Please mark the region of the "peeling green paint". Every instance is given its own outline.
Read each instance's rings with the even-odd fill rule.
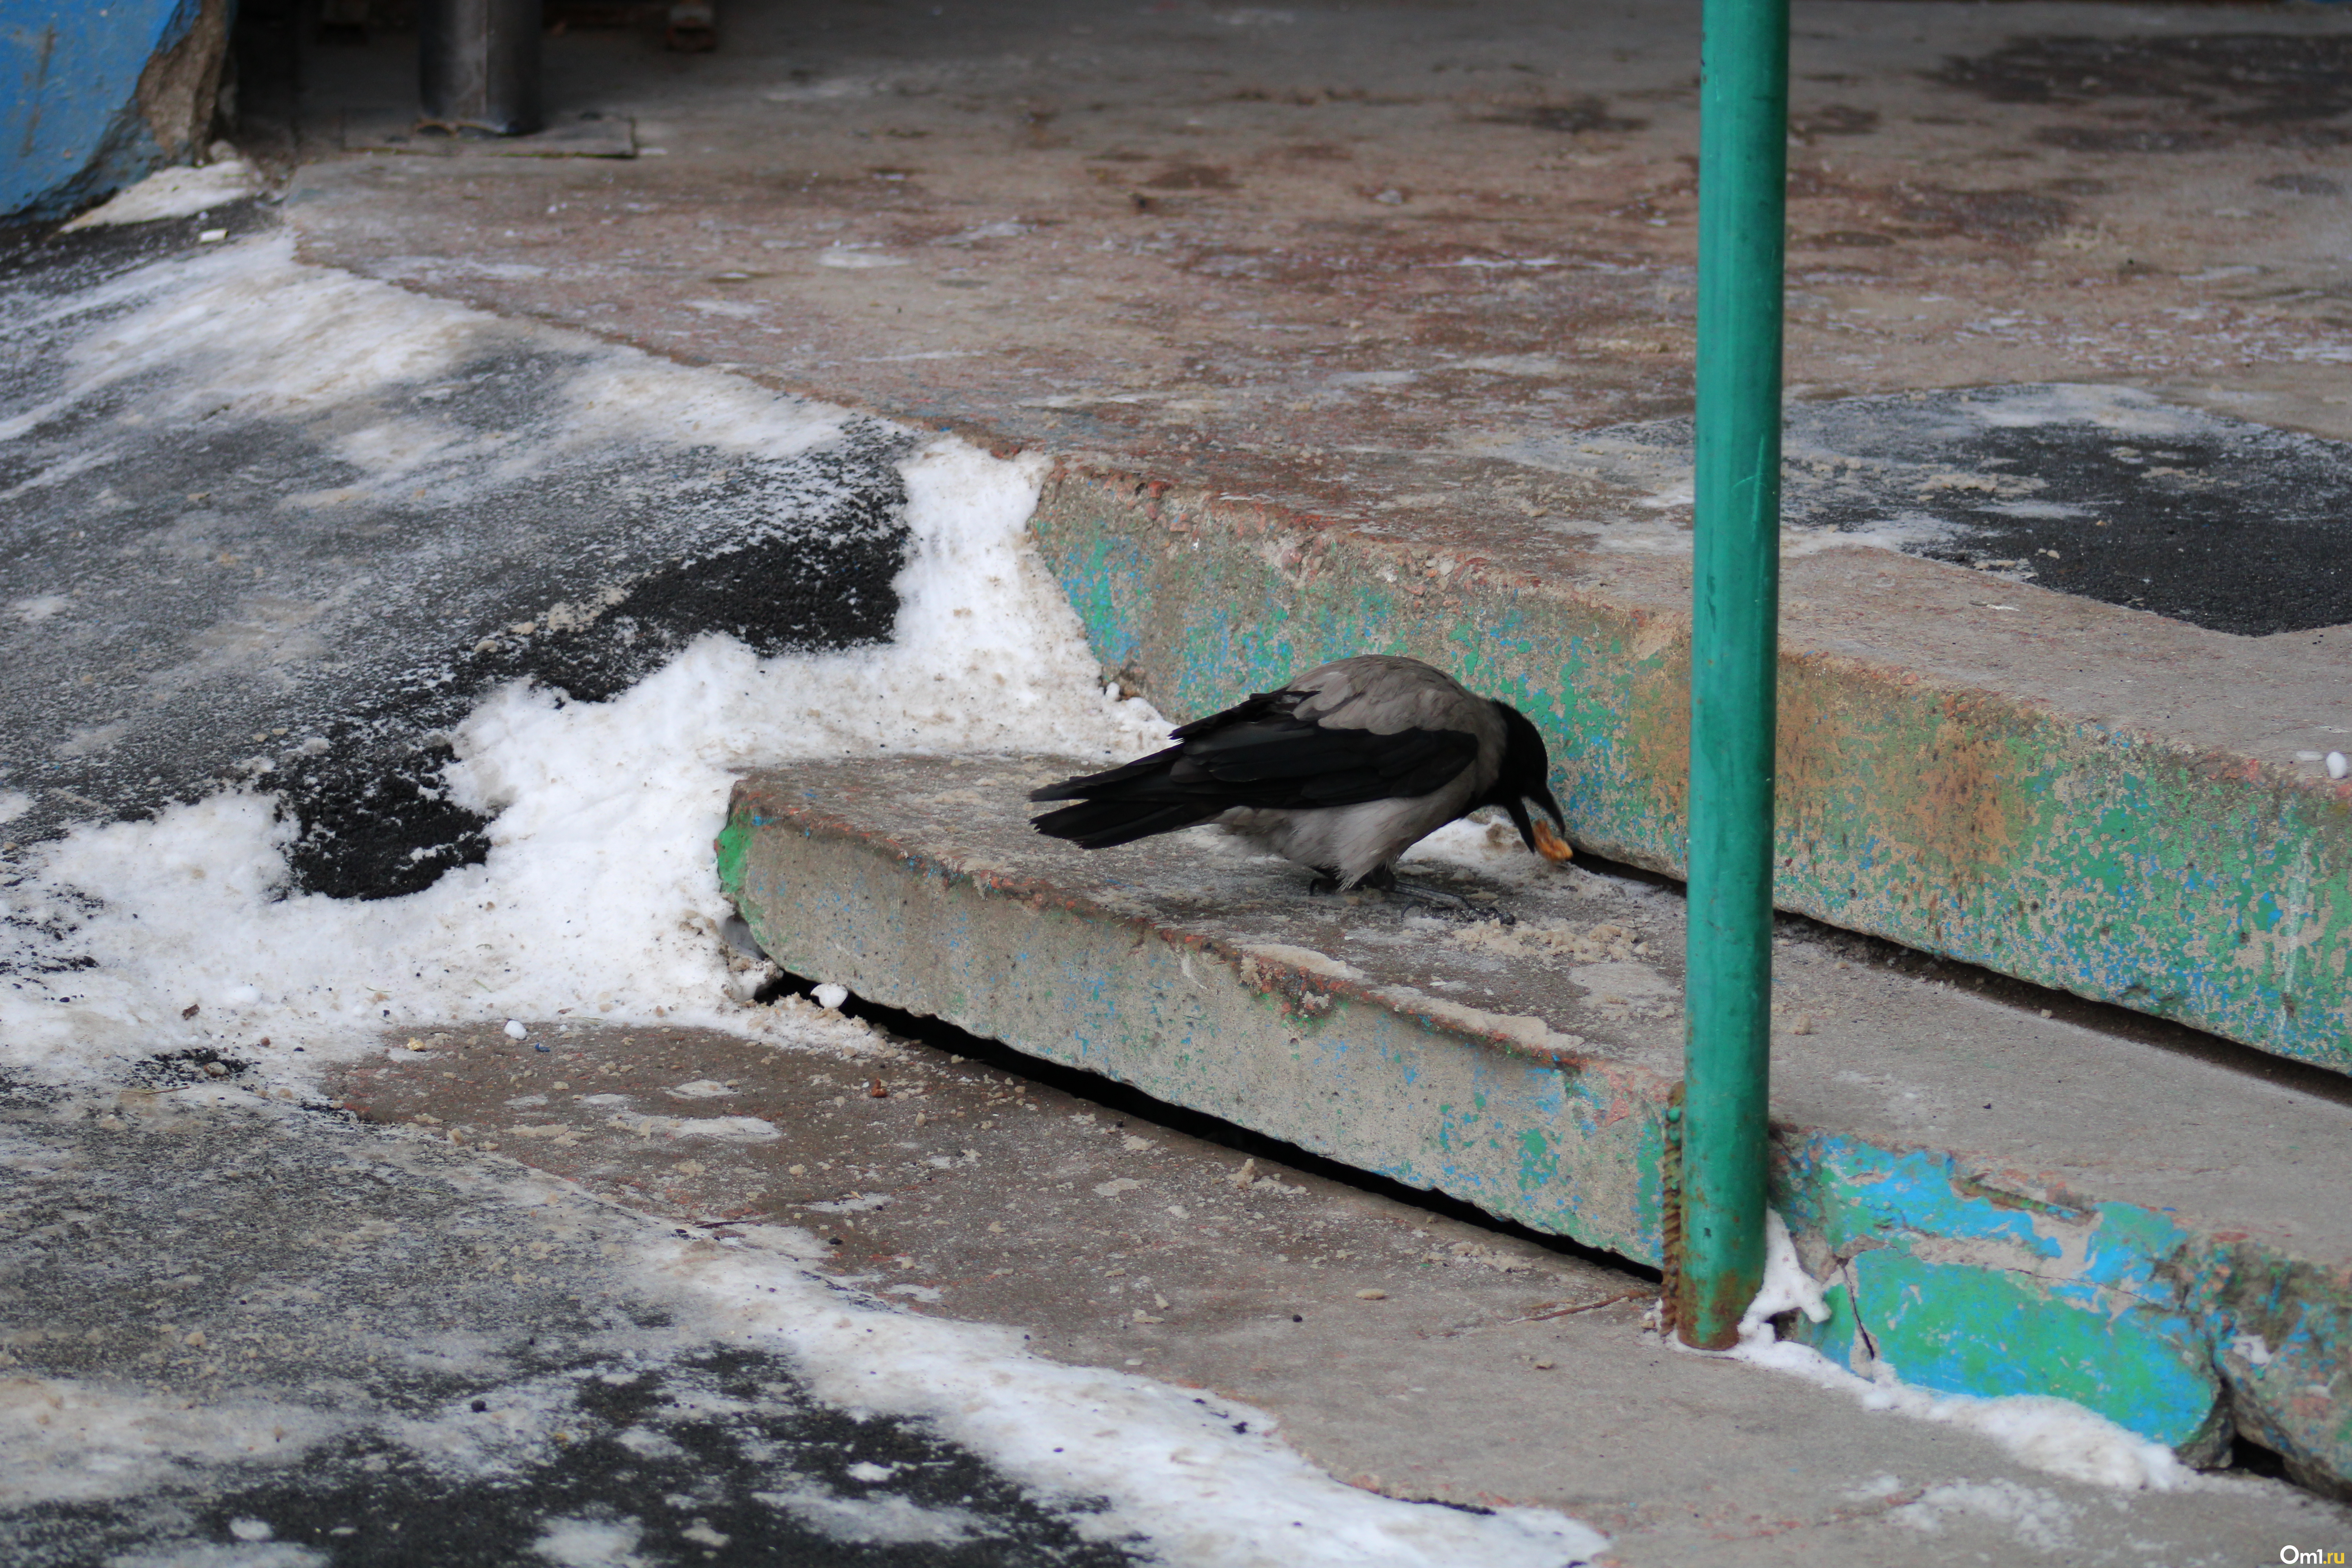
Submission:
[[[744,860],[763,821],[758,817],[730,815],[714,842],[717,874],[721,886],[732,898],[742,885]]]
[[[2064,717],[2044,708],[1851,660],[1783,655],[1776,900],[1784,907],[1919,948],[2211,1030],[2271,1052],[2347,1070],[2352,1057],[2352,795]],[[1124,486],[1066,477],[1048,485],[1032,527],[1101,660],[1174,716],[1202,714],[1326,658],[1369,650],[1414,654],[1525,710],[1548,736],[1575,840],[1610,857],[1679,875],[1684,863],[1688,642],[1680,624],[1584,595],[1507,579],[1468,564],[1433,582],[1382,540],[1307,531],[1258,510],[1186,500],[1187,531],[1175,534]]]

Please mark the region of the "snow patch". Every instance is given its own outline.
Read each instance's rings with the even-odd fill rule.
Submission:
[[[98,1058],[273,1038],[264,1081],[295,1082],[298,1063],[364,1047],[370,1031],[468,1022],[519,1023],[570,1009],[618,1022],[761,1030],[781,1026],[769,1013],[730,1000],[719,928],[732,912],[711,871],[710,850],[736,773],[796,758],[921,752],[1042,751],[1108,758],[1150,749],[1165,724],[1146,704],[1104,692],[1073,614],[1028,547],[1024,528],[1042,470],[941,438],[904,463],[913,551],[896,584],[903,606],[893,643],[845,653],[761,659],[733,639],[712,636],[611,702],[582,703],[518,683],[492,694],[457,730],[449,787],[460,804],[491,816],[489,857],[410,897],[360,903],[285,892],[291,826],[265,793],[226,793],[140,821],[89,826],[25,854],[31,878],[9,895],[12,915],[64,921],[80,971],[19,977],[0,994],[0,1059],[74,1079],[100,1069]]]
[[[487,458],[491,478],[511,481],[578,453],[646,437],[646,408],[662,409],[661,428],[684,445],[780,460],[840,436],[843,411],[769,392],[751,383],[420,297],[385,283],[296,262],[292,237],[279,233],[139,268],[47,308],[42,321],[125,310],[75,343],[60,394],[0,426],[0,439],[11,438],[124,380],[144,376],[142,410],[153,422],[220,416],[299,420],[435,382],[497,348],[519,344],[573,360],[560,386],[565,415],[532,441],[510,443],[435,416],[429,398],[405,416],[376,418],[329,448],[358,470],[357,491],[412,498],[422,482],[430,500],[463,500],[435,489],[458,473],[472,480]],[[336,505],[349,491],[286,498],[287,505]]]
[[[1868,1377],[1838,1366],[1811,1347],[1779,1341],[1769,1320],[1793,1310],[1820,1323],[1831,1315],[1821,1284],[1803,1269],[1782,1216],[1767,1211],[1767,1268],[1763,1286],[1740,1321],[1740,1343],[1727,1354],[1853,1395],[1865,1407],[1961,1427],[1990,1436],[2019,1461],[2055,1476],[2124,1489],[2174,1490],[2195,1485],[2197,1478],[2165,1445],[2149,1441],[2074,1402],[2050,1396],[2019,1395],[1986,1398],[1937,1393],[1901,1383],[1895,1364],[1881,1359],[1871,1363]]]
[[[790,1515],[830,1539],[847,1544],[952,1544],[996,1533],[982,1517],[957,1508],[927,1508],[900,1496],[845,1496],[811,1486],[754,1493],[757,1500]],[[860,1465],[850,1469],[880,1469],[878,1466]]]
[[[636,1552],[642,1527],[634,1521],[610,1521],[587,1518],[558,1518],[546,1522],[541,1534],[527,1550],[560,1568],[635,1568],[647,1561]]]
[[[1893,1510],[1888,1516],[1895,1522],[1926,1534],[1939,1534],[1947,1518],[1973,1517],[2007,1526],[2022,1544],[2048,1552],[2067,1552],[2077,1546],[2070,1528],[2077,1510],[2053,1495],[2004,1479],[1982,1483],[1952,1483],[1932,1487],[1914,1501]]]
[[[335,1436],[347,1423],[306,1406],[238,1397],[196,1407],[181,1399],[91,1380],[20,1375],[0,1378],[0,1447],[10,1458],[0,1469],[0,1510],[14,1510],[34,1503],[73,1504],[131,1497],[169,1485],[189,1468],[230,1463],[267,1465],[294,1462],[310,1447]]]
[[[907,258],[877,252],[839,247],[831,247],[815,253],[813,258],[817,266],[841,269],[870,269],[889,268],[908,265]]]
[[[1738,1327],[1741,1347],[1771,1345],[1776,1337],[1769,1320],[1781,1313],[1801,1310],[1809,1321],[1820,1324],[1832,1315],[1822,1288],[1803,1268],[1786,1223],[1777,1211],[1766,1210],[1765,1275],[1758,1294],[1743,1314]]]
[[[160,170],[63,226],[63,233],[91,227],[143,223],[193,216],[257,194],[260,184],[255,171],[240,159],[227,158],[199,167],[177,167]]]
[[[747,1115],[685,1120],[679,1124],[676,1135],[682,1138],[705,1138],[725,1142],[746,1143],[772,1142],[781,1139],[782,1133],[769,1121]]]
[[[839,1200],[814,1202],[804,1205],[813,1212],[842,1214],[871,1212],[887,1205],[893,1201],[887,1194],[863,1194]]]
[[[1105,1512],[1076,1515],[1079,1527],[1098,1541],[1144,1536],[1162,1562],[1228,1568],[1318,1568],[1377,1563],[1385,1568],[1561,1568],[1603,1551],[1606,1538],[1553,1510],[1506,1507],[1486,1515],[1391,1500],[1338,1482],[1265,1432],[1272,1423],[1265,1413],[1134,1376],[1045,1362],[1028,1353],[1015,1331],[946,1322],[853,1305],[798,1271],[747,1250],[724,1252],[671,1239],[647,1243],[646,1268],[667,1272],[703,1298],[731,1338],[764,1343],[794,1358],[819,1396],[846,1406],[923,1418],[1048,1499],[1108,1500]],[[794,1494],[781,1505],[856,1528],[949,1528],[956,1520],[900,1502],[893,1513],[861,1500],[856,1509]]]

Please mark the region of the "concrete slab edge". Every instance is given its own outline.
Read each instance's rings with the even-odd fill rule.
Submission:
[[[1891,666],[1843,657],[1787,652],[1782,658],[1779,900],[1784,908],[2053,987],[2183,1022],[2285,1057],[2352,1071],[2352,785],[2298,779],[2242,756],[2196,750]],[[1105,668],[1174,716],[1195,717],[1329,658],[1371,650],[1419,656],[1528,712],[1550,742],[1575,841],[1621,861],[1679,875],[1685,858],[1688,653],[1686,616],[1614,600],[1603,590],[1533,577],[1475,555],[1454,557],[1271,502],[1244,502],[1066,464],[1047,481],[1031,527]]]
[[[1587,1051],[1580,1039],[1392,986],[1365,985],[1315,952],[1221,942],[1086,897],[943,858],[873,833],[768,776],[740,781],[717,849],[721,881],[765,949],[790,970],[1126,1083],[1412,1186],[1464,1198],[1496,1215],[1654,1266],[1662,1264],[1671,1079]],[[1862,1368],[1882,1360],[1909,1384],[1963,1394],[2063,1394],[2201,1463],[2219,1458],[2238,1429],[2282,1453],[2305,1482],[2338,1490],[2352,1484],[2352,1259],[2298,1259],[2244,1234],[2056,1185],[2025,1171],[1975,1169],[1943,1150],[1888,1146],[1829,1129],[1776,1125],[1773,1192],[1834,1310],[1824,1325],[1791,1324],[1833,1360]]]

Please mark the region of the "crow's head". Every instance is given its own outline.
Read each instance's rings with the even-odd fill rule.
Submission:
[[[1498,805],[1508,814],[1527,846],[1556,863],[1570,859],[1573,851],[1564,837],[1565,817],[1549,785],[1549,756],[1542,736],[1534,724],[1514,708],[1498,701],[1494,704],[1505,725],[1506,745],[1497,778],[1479,804]],[[1549,822],[1530,816],[1530,804],[1549,815]]]

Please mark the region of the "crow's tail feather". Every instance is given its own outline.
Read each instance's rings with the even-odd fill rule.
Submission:
[[[1165,784],[1170,771],[1181,756],[1181,748],[1171,748],[1098,773],[1074,777],[1031,792],[1028,798],[1034,802],[1089,799],[1117,790]]]
[[[1088,850],[1115,847],[1152,836],[1192,826],[1210,820],[1226,809],[1226,803],[1214,801],[1087,800],[1034,819],[1032,826],[1041,833],[1071,841]]]

